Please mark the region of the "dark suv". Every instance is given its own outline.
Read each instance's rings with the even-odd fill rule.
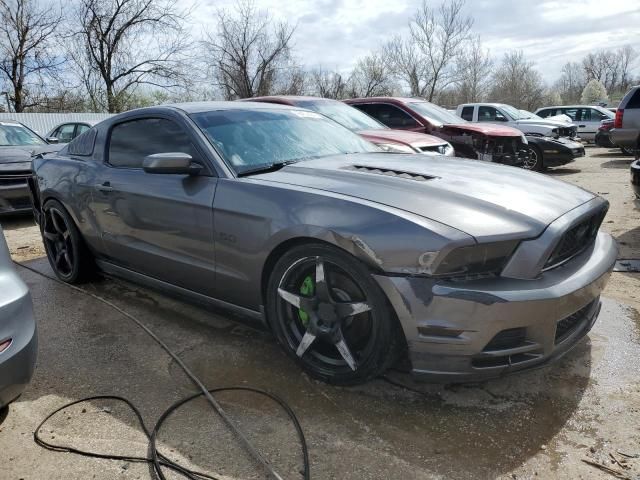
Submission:
[[[628,151],[631,150],[635,151],[636,160],[640,154],[640,86],[634,86],[625,96],[618,107],[611,136],[613,143]]]

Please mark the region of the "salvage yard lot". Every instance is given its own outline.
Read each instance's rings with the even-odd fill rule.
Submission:
[[[551,367],[476,385],[455,386],[420,384],[401,372],[389,374],[394,383],[409,385],[416,393],[380,379],[359,387],[337,388],[308,379],[281,351],[268,334],[244,326],[224,311],[206,312],[120,280],[104,279],[85,286],[89,291],[102,296],[141,319],[166,341],[210,388],[242,384],[265,389],[281,395],[298,414],[310,445],[312,479],[458,478],[606,478],[607,474],[582,461],[603,462],[632,479],[640,474],[640,458],[626,458],[640,453],[640,273],[614,273],[606,290],[602,313],[591,334],[561,361]],[[0,422],[0,463],[3,479],[76,479],[149,478],[148,466],[120,461],[99,460],[43,450],[33,442],[32,432],[46,415],[64,403],[90,395],[109,394],[126,396],[139,407],[150,426],[169,405],[195,390],[177,367],[136,325],[102,303],[28,271],[20,270],[32,291],[39,327],[40,349],[38,367],[31,385]],[[264,478],[205,402],[198,401],[173,416],[160,433],[161,451],[197,469],[228,478]],[[598,193],[612,202],[604,226],[619,242],[621,259],[640,258],[640,214],[629,185],[629,159],[615,150],[587,147],[587,157],[548,174]],[[47,425],[44,439],[96,452],[145,456],[147,444],[131,413],[112,403],[95,402],[70,408]],[[251,394],[225,393],[218,397],[285,478],[299,478],[300,456],[293,429],[274,406]],[[2,221],[13,257],[51,276],[37,230],[29,218]]]

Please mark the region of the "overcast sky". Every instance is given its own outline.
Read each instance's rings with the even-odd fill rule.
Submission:
[[[640,0],[467,0],[466,10],[475,20],[473,32],[480,35],[486,48],[497,58],[509,49],[522,49],[528,58],[534,61],[546,80],[551,83],[556,79],[563,64],[568,61],[579,60],[587,53],[603,48],[613,48],[627,44],[640,48]],[[256,7],[269,11],[273,16],[298,25],[294,38],[296,56],[301,63],[312,66],[320,64],[329,69],[347,70],[362,56],[378,46],[395,33],[407,33],[407,25],[422,0],[255,0]],[[233,8],[233,0],[198,0],[193,19],[201,26],[214,19],[215,8]],[[438,5],[440,0],[430,0],[431,4]]]

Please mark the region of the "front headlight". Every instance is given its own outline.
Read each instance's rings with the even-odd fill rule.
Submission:
[[[445,258],[440,261],[433,272],[433,276],[452,276],[469,275],[492,274],[499,274],[507,263],[519,242],[520,241],[504,241],[457,248],[448,253]]]
[[[528,141],[525,135],[523,133],[521,137],[523,144],[528,145]]]
[[[416,150],[406,145],[396,144],[377,144],[383,151],[390,153],[416,153]]]
[[[454,150],[453,146],[449,143],[448,142],[444,148],[444,150],[443,155],[448,156],[454,156],[455,153]]]

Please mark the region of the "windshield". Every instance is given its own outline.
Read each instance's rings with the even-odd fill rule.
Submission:
[[[525,119],[528,117],[523,116],[519,110],[509,105],[503,105],[505,104],[501,105],[500,104],[500,109],[506,113],[512,120]]]
[[[0,146],[19,146],[42,145],[46,145],[46,142],[33,132],[22,125],[19,124],[5,123],[0,122]]]
[[[530,119],[543,120],[543,118],[531,112],[524,110],[519,110],[520,115],[520,119]]]
[[[317,112],[353,131],[370,130],[385,129],[388,128],[363,112],[355,108],[338,101],[326,100],[304,100],[295,103],[297,106]]]
[[[467,122],[463,119],[441,107],[428,102],[412,102],[408,105],[432,123],[437,124],[460,124]]]
[[[373,152],[380,151],[377,147],[338,124],[316,113],[302,110],[237,110],[233,109],[200,113],[191,115],[195,122],[219,151],[231,167],[239,174],[262,166],[287,163],[338,154]]]

